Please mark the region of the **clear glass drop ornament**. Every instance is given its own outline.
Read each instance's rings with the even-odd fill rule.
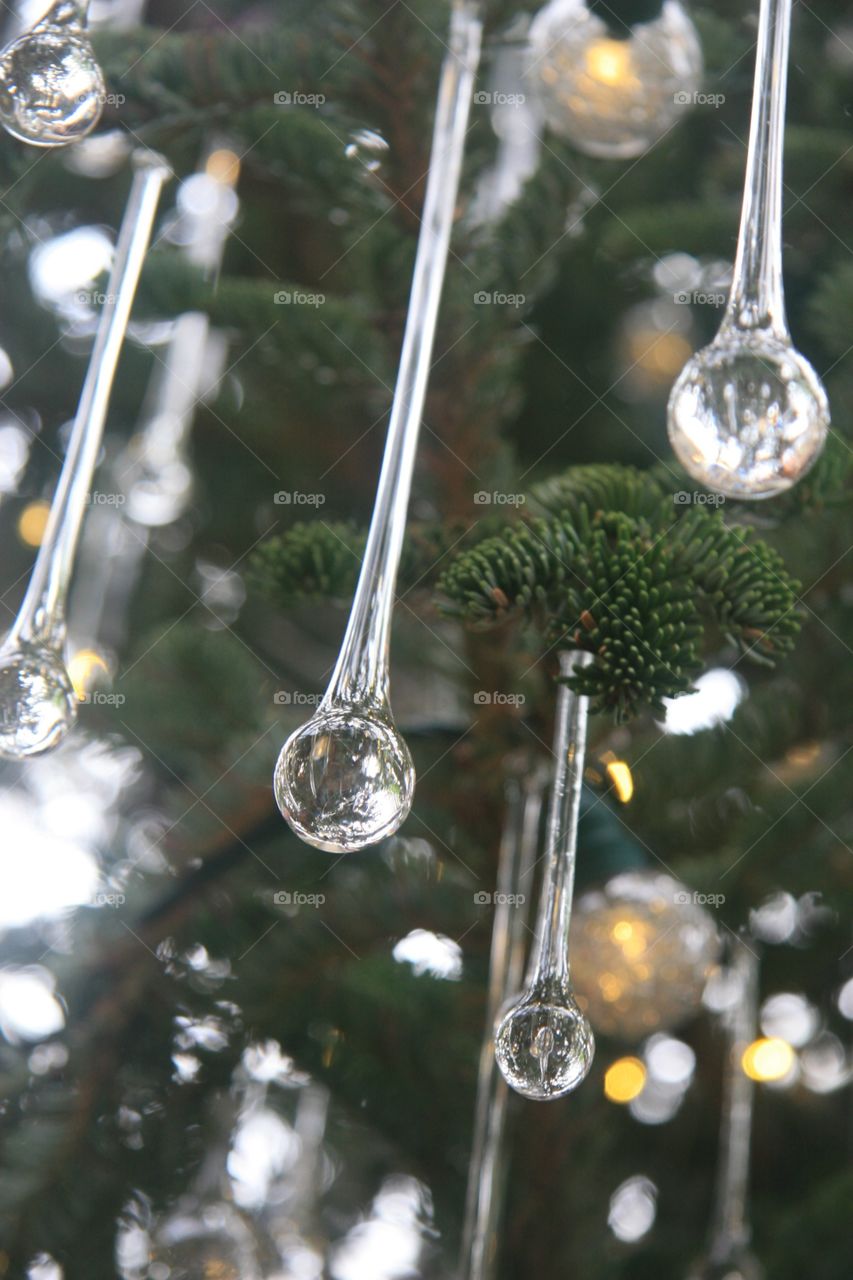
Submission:
[[[650,4],[648,20],[627,25],[616,19],[614,8],[581,0],[552,0],[532,21],[529,36],[527,81],[551,129],[586,154],[600,158],[627,159],[642,154],[676,123],[700,85],[703,65],[701,45],[693,22],[679,0]]]
[[[420,424],[430,369],[438,313],[459,186],[462,160],[482,37],[481,5],[467,0],[454,0],[447,53],[442,66],[428,178],[405,332],[379,484],[361,571],[342,647],[330,684],[316,714],[284,743],[274,774],[275,798],[284,817],[301,840],[320,849],[341,854],[359,850],[395,833],[408,815],[414,795],[415,775],[410,750],[394,724],[388,692],[388,655],[392,610]]]
[[[68,447],[44,535],[23,602],[11,630],[0,648],[0,757],[19,760],[47,751],[58,745],[75,722],[76,700],[64,658],[67,598],[81,528],[101,441],[110,394],[136,287],[149,242],[160,191],[170,171],[161,158],[147,152],[135,156],[136,170],[117,245],[112,273]]]
[[[103,76],[86,32],[87,0],[57,0],[44,17],[28,32],[18,38],[0,54],[0,121],[8,132],[18,140],[41,147],[64,146],[84,138],[95,128],[101,115],[106,92]]]
[[[703,485],[736,499],[772,498],[793,486],[812,466],[824,444],[831,420],[824,387],[810,363],[794,348],[787,328],[782,273],[781,202],[786,86],[792,0],[761,0],[752,112],[744,196],[733,281],[727,308],[716,339],[689,360],[673,386],[668,405],[668,432],[673,451],[690,475]]]
[[[555,773],[549,808],[543,878],[536,932],[524,992],[505,1009],[495,1035],[495,1058],[507,1085],[527,1098],[540,1101],[561,1097],[579,1085],[588,1073],[595,1053],[592,1029],[576,1001],[570,979],[568,951],[581,790],[587,736],[588,698],[574,694],[564,682],[559,687],[554,741]],[[566,650],[559,655],[562,679],[592,662],[592,654]]]

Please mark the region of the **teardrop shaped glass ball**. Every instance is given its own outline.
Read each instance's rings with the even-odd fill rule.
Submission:
[[[649,20],[628,25],[614,21],[609,27],[606,18],[614,19],[619,7],[593,12],[586,0],[553,0],[535,16],[530,29],[526,79],[550,128],[585,154],[603,158],[624,159],[639,156],[660,138],[693,102],[701,80],[703,58],[695,26],[679,0],[664,0]]]
[[[63,664],[52,650],[28,646],[0,651],[0,756],[17,760],[40,754],[57,746],[74,724],[77,708],[77,700],[68,674]]]
[[[285,742],[277,763],[274,780],[275,796],[281,812],[296,834],[308,844],[328,852],[345,853],[360,850],[393,834],[408,816],[414,795],[415,771],[408,747],[390,719],[353,708],[321,710]]]
[[[571,994],[565,992],[548,997],[528,996],[508,1010],[501,1022],[495,1035],[495,1055],[498,1066],[508,1085],[518,1093],[530,1099],[542,1101],[562,1096],[577,1087],[588,1073],[594,1056],[594,1038],[590,1025]]]
[[[83,25],[79,5],[60,0],[40,23],[9,46],[0,56],[0,121],[10,134],[21,141],[41,147],[65,146],[87,136],[95,127],[101,115],[106,93],[104,79]]]
[[[830,418],[826,393],[811,364],[788,343],[766,332],[737,332],[722,334],[688,361],[672,389],[668,409],[668,432],[673,451],[689,474],[701,484],[734,499],[770,498],[792,487],[805,474],[817,458],[826,440]]]

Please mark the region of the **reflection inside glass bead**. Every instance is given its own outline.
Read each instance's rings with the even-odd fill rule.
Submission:
[[[52,749],[62,740],[75,722],[77,702],[71,682],[60,657],[49,649],[26,646],[0,653],[0,756],[15,759],[22,759]]]
[[[362,849],[396,832],[410,811],[416,778],[409,749],[390,719],[353,709],[322,710],[287,740],[277,762],[274,783],[276,799],[283,816],[300,838],[319,849],[341,853]]]
[[[680,462],[695,480],[732,498],[769,498],[792,487],[815,461],[823,445],[829,427],[829,410],[825,392],[812,366],[786,342],[765,333],[740,333],[720,337],[686,363],[671,392],[668,411],[669,439]]]
[[[701,48],[695,27],[678,0],[664,0],[658,15],[651,21],[609,28],[601,13],[592,12],[586,0],[551,0],[531,24],[527,77],[550,127],[580,150],[594,156],[617,159],[638,156],[676,122],[699,86],[702,67]],[[612,19],[614,10],[604,10]]]
[[[517,1092],[533,1100],[546,1100],[566,1094],[579,1085],[588,1073],[594,1054],[594,1040],[591,1027],[569,991],[540,996],[534,995],[525,998],[506,1013],[498,1028],[495,1039],[496,1061],[507,1083]]]
[[[103,76],[83,26],[83,8],[72,0],[59,0],[40,23],[9,46],[0,56],[0,120],[8,132],[18,139],[33,145],[48,147],[66,145],[84,137],[94,128],[100,117],[106,92]]]

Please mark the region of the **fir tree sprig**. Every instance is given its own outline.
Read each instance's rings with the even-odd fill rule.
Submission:
[[[494,625],[514,615],[538,625],[547,643],[594,652],[597,662],[571,679],[572,688],[591,697],[595,709],[613,711],[619,720],[627,719],[647,704],[661,711],[664,699],[687,691],[700,666],[714,626],[749,658],[770,664],[792,647],[801,622],[796,603],[799,584],[788,575],[780,555],[746,529],[726,526],[720,511],[676,502],[656,475],[619,466],[576,467],[536,488],[533,495],[537,506],[551,515],[521,519],[456,557],[439,582],[445,611],[477,627]]]

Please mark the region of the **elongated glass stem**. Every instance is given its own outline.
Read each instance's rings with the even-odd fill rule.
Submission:
[[[44,536],[23,602],[7,642],[39,644],[57,649],[64,642],[66,601],[83,517],[100,448],[111,390],[141,269],[147,252],[160,192],[170,172],[163,160],[147,152],[135,156],[136,171],[118,240],[107,294],[68,447]]]
[[[501,1192],[504,1174],[504,1133],[508,1088],[497,1068],[494,1056],[494,1026],[503,1002],[519,987],[523,964],[528,898],[522,891],[532,869],[536,852],[545,778],[537,772],[527,781],[523,796],[518,783],[512,780],[507,789],[507,811],[500,851],[491,948],[486,1023],[479,1063],[475,1119],[458,1274],[459,1280],[489,1280],[494,1271]]]
[[[747,1222],[747,1207],[754,1085],[741,1066],[742,1054],[757,1032],[758,959],[746,944],[736,945],[732,966],[739,979],[739,999],[729,1016],[722,1107],[719,1162],[710,1250],[711,1262],[723,1261],[735,1250],[745,1247],[749,1243],[750,1231]]]
[[[381,474],[362,567],[341,651],[323,705],[346,703],[383,708],[387,705],[388,649],[395,586],[406,521],[413,468],[431,361],[439,306],[460,179],[462,159],[482,34],[481,5],[473,0],[454,0],[448,50],[442,66],[428,179],[414,270],[408,313]]]
[[[782,272],[782,178],[787,76],[792,0],[761,0],[751,121],[742,212],[733,279],[724,325],[741,329],[768,329],[781,338],[787,337]]]
[[[535,944],[531,953],[526,984],[529,991],[543,987],[565,987],[569,979],[568,943],[575,874],[577,837],[588,722],[588,698],[573,693],[566,684],[560,684],[558,694],[554,737],[556,764],[547,822],[545,860]],[[560,655],[560,672],[563,679],[572,674],[574,668],[589,666],[594,655],[580,651],[562,651]]]

